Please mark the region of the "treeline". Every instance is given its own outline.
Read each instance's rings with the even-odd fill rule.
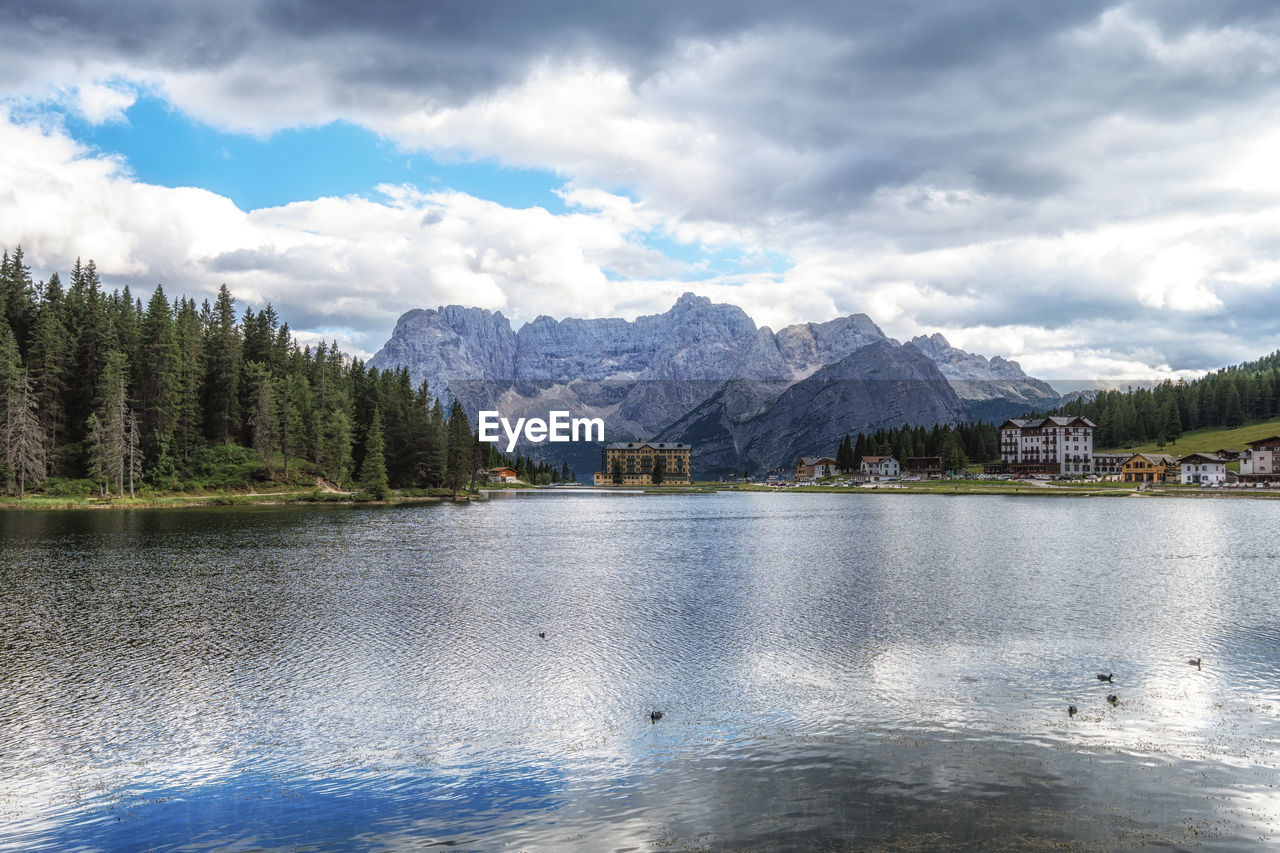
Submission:
[[[491,444],[478,442],[465,413],[456,401],[448,414],[424,382],[415,388],[406,369],[381,371],[344,356],[335,344],[301,347],[270,305],[237,315],[235,301],[224,284],[213,304],[182,297],[171,300],[159,285],[145,304],[126,288],[105,294],[93,261],[75,264],[65,288],[58,274],[34,283],[19,247],[0,259],[0,483],[19,494],[54,476],[61,484],[88,481],[100,494],[132,492],[143,484],[157,489],[234,486],[262,478],[302,485],[317,480],[384,499],[393,488],[470,488],[478,470],[509,464],[530,476],[557,480],[568,471],[507,458]]]
[[[1280,350],[1267,357],[1220,370],[1193,381],[1163,382],[1151,389],[1100,392],[1093,400],[1075,400],[1051,413],[1083,416],[1097,424],[1094,446],[1100,448],[1123,447],[1152,442],[1159,445],[1175,442],[1183,432],[1206,427],[1239,427],[1252,420],[1265,420],[1280,416]]]
[[[865,456],[892,456],[902,463],[913,457],[940,457],[943,470],[959,471],[972,461],[985,462],[999,458],[999,432],[996,426],[986,423],[972,423],[955,426],[943,424],[930,427],[905,425],[895,428],[882,428],[870,434],[860,432],[855,439],[848,435],[842,440],[834,458],[842,470],[856,470]]]

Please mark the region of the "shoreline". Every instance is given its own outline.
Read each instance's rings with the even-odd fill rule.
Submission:
[[[263,494],[171,495],[103,499],[59,498],[30,495],[21,500],[10,497],[0,498],[0,511],[47,510],[82,510],[167,509],[266,506],[405,506],[490,500],[491,493],[536,493],[540,495],[568,495],[589,493],[643,495],[713,494],[723,492],[761,494],[927,495],[955,497],[996,496],[1072,498],[1171,498],[1225,500],[1280,500],[1280,490],[1234,490],[1186,488],[1153,488],[1044,485],[1040,486],[1004,485],[978,486],[966,481],[934,481],[927,483],[887,483],[870,486],[805,486],[785,488],[706,483],[684,484],[669,486],[612,486],[504,487],[496,489],[478,489],[476,494],[442,495],[398,495],[384,501],[362,500],[327,492],[320,498],[313,492]]]

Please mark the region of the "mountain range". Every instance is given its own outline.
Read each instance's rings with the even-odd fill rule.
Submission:
[[[1058,404],[1060,397],[1048,384],[1026,375],[1017,362],[963,352],[937,334],[901,343],[887,336],[865,313],[789,326],[777,331],[757,326],[741,308],[686,293],[665,313],[628,320],[538,317],[515,331],[502,313],[455,305],[409,311],[399,318],[392,336],[368,364],[381,369],[407,367],[415,383],[423,382],[444,400],[457,399],[472,418],[479,409],[496,409],[509,418],[543,416],[552,409],[605,420],[607,441],[643,439],[692,443],[695,475],[706,476],[791,465],[798,455],[831,454],[844,434],[907,423],[930,425],[977,419],[994,420]],[[599,444],[523,445],[519,450],[536,458],[567,459],[578,472],[588,474],[599,466]]]

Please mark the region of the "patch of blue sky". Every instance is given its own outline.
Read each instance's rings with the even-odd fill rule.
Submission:
[[[122,155],[139,181],[160,185],[200,187],[229,198],[245,211],[323,197],[357,195],[376,199],[378,184],[411,185],[425,192],[456,190],[514,208],[542,207],[553,213],[564,213],[565,205],[556,192],[566,181],[553,172],[505,167],[491,160],[442,161],[422,152],[406,152],[371,131],[349,122],[334,122],[321,126],[281,130],[265,138],[221,131],[189,117],[155,96],[143,95],[125,113],[126,120],[95,125],[54,105],[42,105],[43,110],[63,112],[63,124],[74,139],[101,152]]]
[[[680,278],[685,281],[698,281],[716,278],[730,278],[743,275],[764,273],[779,276],[791,268],[792,262],[784,255],[774,251],[752,251],[739,247],[709,247],[699,242],[680,242],[670,236],[656,232],[651,232],[641,237],[644,245],[661,253],[668,258],[681,264],[683,268]]]

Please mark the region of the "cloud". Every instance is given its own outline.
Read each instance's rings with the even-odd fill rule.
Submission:
[[[54,266],[88,254],[119,275],[163,275],[206,293],[220,277],[254,297],[287,300],[312,328],[346,327],[368,352],[402,309],[444,302],[479,304],[516,316],[625,314],[660,310],[685,288],[686,267],[651,247],[652,235],[692,246],[786,256],[792,269],[718,277],[691,288],[736,303],[770,326],[864,310],[898,338],[936,330],[1055,372],[1196,369],[1277,347],[1279,294],[1280,186],[1274,164],[1280,123],[1280,12],[1271,3],[1085,2],[1049,6],[997,0],[892,4],[717,2],[679,4],[429,3],[250,2],[165,6],[48,0],[37,13],[0,9],[0,37],[31,49],[0,56],[0,86],[18,99],[76,90],[87,120],[117,120],[131,91],[144,88],[216,127],[258,134],[341,119],[372,129],[407,151],[541,169],[564,176],[567,214],[509,210],[493,199],[390,187],[373,199],[327,198],[247,213],[214,194],[146,187],[109,157],[87,156],[63,136],[49,136],[49,151],[5,151],[8,166],[45,158],[6,192],[23,210],[0,240],[37,245]]]
[[[76,109],[90,124],[97,125],[109,122],[117,122],[125,120],[125,111],[136,101],[136,93],[131,89],[93,83],[80,86],[76,94]]]

